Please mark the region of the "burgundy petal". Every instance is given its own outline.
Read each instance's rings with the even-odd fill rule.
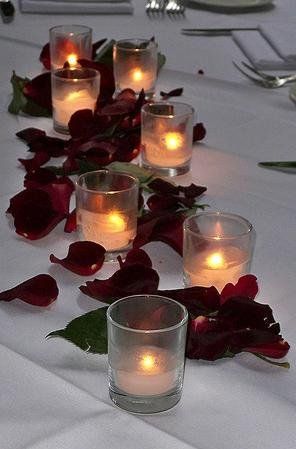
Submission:
[[[192,183],[188,186],[178,186],[179,192],[185,193],[184,194],[186,198],[196,198],[203,194],[207,189],[207,187],[203,186],[196,185]]]
[[[285,356],[288,352],[290,348],[290,345],[285,340],[281,339],[280,340],[272,343],[260,344],[257,345],[252,347],[247,347],[243,349],[246,352],[248,352],[260,354],[267,357],[274,358],[281,358]]]
[[[56,282],[50,275],[46,274],[40,274],[34,277],[33,277],[11,289],[4,291],[0,292],[0,300],[9,302],[16,298],[21,300],[32,305],[44,307],[49,305],[56,300],[59,292]]]
[[[36,170],[50,160],[50,157],[47,152],[43,151],[40,151],[34,155],[33,158],[27,159],[18,158],[19,161],[24,167],[27,172],[30,172]]]
[[[47,193],[51,200],[52,208],[57,212],[64,215],[69,215],[69,207],[70,199],[72,194],[75,189],[73,182],[67,177],[62,177],[44,186],[41,186],[40,189]]]
[[[116,96],[116,100],[123,100],[132,101],[132,103],[135,103],[137,99],[137,97],[135,91],[129,88],[123,90]]]
[[[167,213],[155,216],[154,214],[146,214],[138,220],[138,225],[137,234],[133,244],[133,248],[139,248],[152,241],[161,241],[169,245],[182,256],[183,250],[183,223],[186,215],[179,213]]]
[[[151,294],[156,292],[159,282],[159,277],[156,271],[142,264],[134,264],[125,266],[113,274],[109,279],[101,280],[96,279],[93,281],[88,281],[85,286],[81,286],[80,290],[85,294],[106,303],[110,303],[121,297],[137,294]]]
[[[16,232],[26,238],[33,240],[41,238],[48,234],[61,220],[65,218],[65,214],[62,214],[54,210],[52,204],[49,194],[39,189],[32,189],[28,190],[24,190],[13,197],[10,201],[10,205],[7,212],[13,215]]]
[[[193,142],[200,141],[204,139],[206,135],[206,130],[203,124],[204,123],[197,123],[193,128]]]
[[[39,75],[30,81],[26,84],[23,91],[25,96],[30,98],[37,104],[50,112],[52,110],[51,91],[51,72],[47,72]]]
[[[92,110],[88,109],[84,109],[75,112],[71,117],[68,125],[70,134],[74,138],[87,138],[93,136],[96,132],[96,122]]]
[[[168,297],[175,300],[184,305],[187,309],[191,317],[195,317],[206,314],[214,312],[219,308],[220,297],[219,293],[215,287],[211,287],[209,288],[196,286],[188,288],[171,290],[159,290],[157,294]]]
[[[48,43],[44,45],[40,54],[39,59],[40,61],[47,70],[50,70],[51,66],[50,53],[50,44]]]
[[[228,283],[223,289],[221,293],[221,304],[223,304],[229,299],[236,296],[242,296],[247,297],[253,299],[255,298],[258,292],[258,287],[257,280],[256,276],[252,275],[245,275],[238,280],[237,284],[233,285],[232,283]]]
[[[163,179],[159,178],[154,178],[148,185],[148,187],[156,193],[162,195],[178,195],[179,191],[178,187],[175,185]]]
[[[111,98],[115,90],[115,85],[113,73],[113,68],[99,62],[87,60],[83,59],[78,60],[79,64],[83,67],[93,68],[99,72],[101,76],[100,85],[100,98]]]
[[[29,143],[29,151],[34,152],[46,152],[51,157],[59,157],[64,155],[65,153],[65,148],[67,141],[63,139],[55,137],[48,136],[44,135],[46,136],[40,136]]]
[[[77,274],[85,276],[92,275],[98,271],[102,266],[104,262],[105,254],[106,250],[100,245],[94,242],[86,241],[81,241],[70,244],[67,256],[63,259],[58,258],[52,254],[50,256],[50,261],[53,263],[60,264],[65,268]]]
[[[23,140],[27,143],[32,143],[34,140],[44,136],[46,136],[46,135],[45,131],[42,130],[37,128],[31,127],[27,128],[26,128],[16,133],[16,136]]]
[[[77,228],[76,213],[76,209],[74,209],[68,216],[65,223],[64,232],[69,233],[75,232]]]
[[[41,187],[39,186],[44,185],[52,182],[56,180],[57,178],[55,174],[52,171],[45,168],[38,168],[32,171],[31,171],[25,175],[24,182],[24,187],[29,189]]]
[[[165,92],[161,91],[160,94],[163,100],[166,100],[172,97],[177,97],[182,95],[183,93],[183,88],[177,88],[167,92]]]
[[[127,254],[124,261],[122,260],[121,256],[118,256],[118,260],[120,265],[120,268],[124,268],[122,267],[130,265],[139,264],[144,265],[150,268],[152,268],[152,262],[150,258],[146,252],[144,250],[140,249],[131,249]]]

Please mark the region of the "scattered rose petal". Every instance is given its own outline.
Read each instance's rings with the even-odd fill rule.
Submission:
[[[0,300],[6,301],[8,302],[14,299],[19,299],[31,305],[45,307],[49,305],[56,300],[59,292],[56,282],[50,275],[46,274],[40,274],[34,277],[33,277],[11,289],[4,291],[0,292]]]
[[[110,303],[121,297],[137,294],[148,294],[155,293],[157,289],[159,281],[159,277],[156,271],[153,269],[141,264],[134,264],[125,266],[113,274],[109,279],[101,280],[96,279],[93,281],[87,281],[85,286],[81,286],[80,289],[84,294],[99,300],[103,302]]]
[[[183,93],[183,88],[177,88],[167,92],[168,93],[162,91],[161,90],[160,95],[164,101],[172,97],[177,97],[182,95]]]
[[[26,128],[16,133],[16,136],[23,140],[27,143],[29,144],[33,142],[35,140],[46,135],[45,131],[42,130],[37,128],[31,127],[27,128]]]
[[[51,72],[47,72],[39,75],[30,81],[26,84],[23,90],[24,95],[28,97],[32,100],[37,104],[51,113],[52,108],[51,91]]]
[[[229,299],[236,296],[242,296],[247,297],[253,299],[255,298],[258,292],[258,287],[257,280],[256,276],[250,274],[241,277],[235,285],[231,283],[226,284],[221,293],[221,304],[223,304]]]
[[[252,347],[248,347],[244,348],[244,351],[262,355],[267,357],[276,358],[276,359],[285,357],[288,352],[290,348],[290,345],[285,340],[281,339],[280,340],[272,343],[260,344],[257,345]]]
[[[46,43],[43,47],[40,54],[39,59],[39,60],[47,70],[49,70],[51,69],[50,50],[50,44],[48,43]]]
[[[41,151],[40,151],[34,155],[33,158],[27,159],[18,158],[19,161],[24,167],[27,172],[30,172],[36,170],[50,160],[50,157],[47,152]]]
[[[198,74],[203,75],[204,75],[204,70],[200,69],[198,70]]]
[[[59,157],[65,155],[65,149],[66,141],[63,139],[55,137],[47,136],[42,135],[30,142],[29,143],[29,152],[45,152],[51,157]]]
[[[203,124],[204,123],[197,123],[193,128],[193,142],[200,141],[204,139],[206,135],[206,130]]]
[[[102,266],[104,262],[105,254],[106,250],[100,245],[94,242],[88,241],[82,241],[70,244],[67,256],[63,259],[58,258],[52,254],[50,256],[50,261],[53,263],[60,264],[65,268],[79,275],[87,276],[92,275],[98,271]]]
[[[67,216],[69,213],[69,209],[70,199],[72,194],[75,189],[73,182],[67,177],[62,177],[55,180],[50,183],[40,187],[40,189],[49,194],[51,201],[52,207],[55,211]]]
[[[36,169],[31,171],[26,174],[24,180],[24,187],[29,189],[36,188],[40,187],[41,186],[52,182],[56,180],[57,178],[55,174],[52,171],[45,168],[38,168]]]
[[[138,264],[144,265],[150,268],[152,268],[152,262],[150,258],[146,252],[144,250],[140,249],[131,249],[127,254],[124,261],[122,260],[121,256],[118,256],[118,261],[121,269],[125,266],[131,265]]]

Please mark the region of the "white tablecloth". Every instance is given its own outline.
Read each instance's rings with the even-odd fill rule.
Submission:
[[[101,304],[79,293],[78,287],[86,279],[49,264],[49,253],[63,257],[68,244],[75,236],[63,234],[63,224],[59,225],[50,235],[39,241],[29,243],[15,234],[5,213],[10,197],[22,188],[23,174],[16,159],[25,155],[26,147],[13,134],[26,126],[38,126],[49,131],[53,128],[50,120],[15,117],[7,114],[10,70],[14,67],[21,75],[38,73],[38,48],[17,41],[17,39],[40,43],[46,40],[45,29],[54,23],[53,18],[45,17],[31,29],[34,20],[28,16],[17,16],[14,24],[5,28],[5,34],[15,40],[0,39],[2,61],[0,75],[0,124],[1,146],[0,183],[0,261],[1,291],[39,273],[48,272],[56,278],[61,292],[57,302],[44,311],[17,301],[0,304],[0,369],[1,383],[0,420],[0,449],[91,449],[95,448],[168,449],[295,449],[295,407],[296,403],[295,348],[296,341],[295,230],[296,219],[295,176],[257,168],[259,160],[295,159],[296,126],[294,105],[289,101],[286,90],[268,91],[241,82],[225,81],[228,65],[220,66],[222,55],[215,61],[208,61],[211,71],[200,77],[164,69],[159,79],[158,91],[184,86],[183,100],[195,106],[199,121],[205,122],[208,132],[205,142],[195,147],[191,174],[178,178],[185,185],[193,181],[209,186],[204,200],[213,208],[241,214],[252,222],[257,232],[257,239],[252,270],[258,277],[260,285],[259,300],[270,304],[282,326],[282,333],[292,346],[287,358],[292,362],[290,371],[270,366],[250,355],[243,354],[231,360],[223,360],[213,363],[187,360],[183,396],[179,405],[170,411],[154,416],[135,416],[116,409],[109,400],[106,374],[107,356],[87,355],[65,341],[57,339],[46,341],[45,334],[62,327],[71,319]],[[180,257],[164,244],[150,244],[146,248],[161,276],[161,288],[180,287],[182,280],[182,262]],[[181,68],[179,58],[183,58],[185,71],[191,72],[193,58],[199,59],[198,39],[195,48],[183,55],[187,40],[177,32],[176,38],[164,50],[167,54],[169,67]],[[168,43],[173,24],[166,24],[167,36],[161,25],[136,15],[134,28],[125,28],[126,19],[120,18],[122,24],[115,37],[139,33],[141,23],[146,23],[147,32]],[[112,36],[112,28],[108,29],[106,17],[93,17],[84,21],[95,27],[97,37]],[[191,16],[188,11],[188,24],[202,24],[210,19],[221,24],[221,16],[200,12]],[[115,271],[115,265],[106,264],[96,277],[105,278]],[[206,64],[206,46],[214,54],[219,51],[203,40],[202,64]],[[233,58],[233,47],[230,40],[223,42],[219,40],[216,44],[229,49],[229,59]],[[278,0],[279,13],[287,11],[288,2]],[[66,17],[55,22],[71,22],[72,18]],[[112,26],[120,20],[114,17],[109,19]],[[178,30],[182,25],[175,22],[174,27]]]

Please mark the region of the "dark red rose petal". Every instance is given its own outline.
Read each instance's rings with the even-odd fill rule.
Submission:
[[[63,259],[58,258],[52,254],[50,256],[50,261],[53,263],[60,264],[65,268],[79,275],[85,276],[92,275],[98,271],[102,266],[104,262],[105,254],[106,250],[100,245],[94,242],[86,241],[81,241],[70,244],[67,256]]]
[[[39,75],[30,81],[26,84],[23,90],[24,95],[30,98],[38,105],[42,107],[50,112],[52,110],[51,89],[51,72],[47,72]]]
[[[39,239],[47,235],[61,220],[65,218],[65,214],[62,214],[54,210],[52,204],[49,194],[39,189],[31,189],[29,190],[24,190],[13,197],[10,201],[10,205],[7,212],[13,215],[15,228],[17,233],[30,240],[34,240]]]
[[[111,98],[115,90],[115,85],[113,72],[113,68],[99,62],[94,61],[90,61],[83,59],[78,60],[79,64],[83,67],[92,68],[96,70],[100,73],[101,77],[100,84],[100,98],[105,100]]]
[[[24,159],[20,158],[18,160],[24,167],[27,172],[30,172],[36,170],[50,160],[50,157],[47,152],[41,151],[39,151],[39,152],[35,154],[33,158],[28,159]]]
[[[127,265],[116,272],[108,279],[102,280],[95,279],[94,281],[88,281],[85,286],[81,286],[80,289],[84,294],[99,300],[103,302],[110,303],[121,297],[137,294],[151,294],[156,292],[159,284],[159,277],[156,271],[144,265],[138,264],[131,265]]]
[[[31,143],[38,138],[46,136],[46,135],[45,131],[42,130],[37,128],[29,127],[30,128],[26,128],[16,133],[16,136],[23,140],[27,143],[29,144]]]
[[[4,291],[0,292],[0,300],[6,301],[8,302],[14,299],[19,299],[29,304],[37,306],[45,307],[49,305],[56,300],[59,292],[56,282],[50,275],[46,274],[40,274],[22,283],[11,289]]]
[[[39,136],[39,137],[35,139],[31,142],[29,144],[29,151],[34,152],[46,152],[51,157],[59,157],[65,155],[65,148],[67,141],[63,139],[55,137],[47,136]]]
[[[150,268],[152,268],[152,262],[150,258],[146,252],[144,250],[140,249],[133,249],[128,252],[124,261],[122,260],[121,256],[118,256],[118,261],[121,269],[125,266],[131,265],[138,264],[144,265]]]
[[[130,101],[134,104],[136,103],[137,97],[135,91],[129,88],[123,90],[116,96],[116,100],[123,100]]]
[[[39,60],[47,70],[49,70],[51,69],[50,50],[50,44],[48,43],[43,46],[43,47],[39,57]]]
[[[76,213],[76,209],[74,209],[68,216],[65,223],[64,232],[69,233],[75,232],[77,228]]]
[[[159,195],[155,194],[150,196],[147,201],[147,205],[149,209],[153,212],[158,212],[165,211],[176,210],[178,209],[180,205],[178,201],[178,198],[170,196]]]
[[[160,178],[154,178],[148,185],[148,187],[156,193],[162,195],[178,195],[179,191],[178,187],[171,183]]]
[[[274,358],[278,359],[279,358],[285,357],[288,352],[290,348],[290,345],[285,340],[281,339],[280,340],[276,342],[263,344],[259,344],[256,346],[251,347],[247,347],[243,349],[246,352],[256,353],[267,357]]]
[[[197,287],[192,287],[183,289],[167,290],[160,290],[156,293],[162,296],[168,297],[177,301],[186,307],[189,313],[192,318],[197,316],[215,312],[219,307],[220,296],[219,293],[215,287],[210,287],[210,288],[195,286]]]
[[[69,215],[69,209],[70,199],[72,194],[75,189],[73,182],[69,178],[65,177],[62,177],[46,185],[40,187],[40,189],[47,193],[51,200],[52,207],[54,211],[64,215]]]
[[[138,220],[138,225],[137,234],[133,243],[133,248],[139,248],[152,241],[161,241],[169,245],[182,256],[183,250],[183,223],[186,215],[180,213],[178,214],[169,212],[158,216],[151,214],[146,214]]]
[[[256,276],[250,274],[243,276],[238,280],[237,284],[233,285],[232,283],[228,283],[223,289],[221,293],[221,304],[223,304],[229,299],[236,296],[240,296],[247,297],[251,299],[255,298],[258,292],[258,287],[257,280]]]
[[[45,168],[38,168],[35,170],[31,171],[25,175],[24,182],[24,187],[28,189],[37,188],[43,185],[45,185],[54,181],[57,179],[56,175],[50,170],[49,170]]]
[[[182,192],[186,198],[196,198],[202,195],[207,189],[207,187],[203,186],[196,185],[192,183],[188,186],[178,186],[179,192]]]
[[[206,135],[206,130],[203,124],[204,123],[197,123],[193,128],[193,142],[200,141],[204,139]]]
[[[71,117],[68,125],[70,134],[74,138],[88,138],[96,134],[96,121],[93,114],[92,110],[88,109],[84,109],[75,112]]]
[[[165,92],[161,91],[160,94],[163,100],[166,100],[172,97],[177,97],[182,95],[183,93],[183,88],[177,88],[167,92]]]

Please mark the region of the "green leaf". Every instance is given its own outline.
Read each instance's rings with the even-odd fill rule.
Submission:
[[[17,75],[16,74],[14,70],[12,74],[11,81],[10,79],[13,89],[13,97],[8,107],[8,111],[12,114],[16,115],[25,108],[26,105],[28,100],[27,99],[24,95],[23,93],[23,89],[25,85],[28,81],[31,81],[27,78],[22,78]]]
[[[154,177],[154,173],[149,170],[146,169],[139,166],[138,165],[127,162],[112,162],[112,163],[105,167],[109,169],[109,170],[119,172],[123,172],[135,177],[139,179],[140,184],[145,184],[151,181]]]
[[[157,68],[158,73],[165,64],[166,62],[166,56],[163,54],[159,52],[158,53],[157,57],[158,57],[157,65],[158,69]]]
[[[89,312],[70,321],[64,329],[54,331],[47,335],[47,338],[61,337],[71,342],[83,350],[89,353],[100,354],[105,354],[108,352],[107,325],[106,311],[108,307],[104,307],[93,311]]]
[[[260,162],[259,161],[258,166],[275,170],[283,171],[289,173],[295,173],[296,171],[296,161],[267,161],[265,162]]]

